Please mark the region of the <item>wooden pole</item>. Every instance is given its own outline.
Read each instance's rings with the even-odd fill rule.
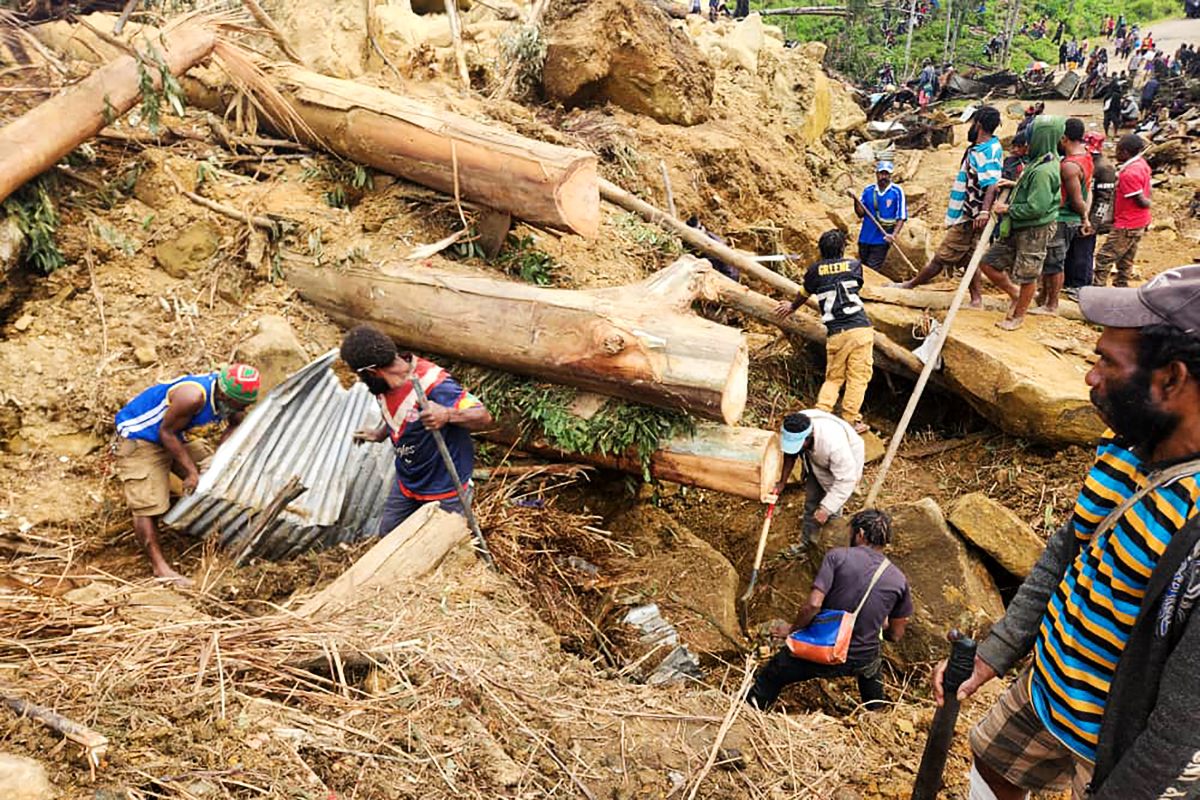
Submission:
[[[660,160],[660,168],[664,185],[665,196],[668,212],[671,217],[678,218],[674,197],[669,174],[665,160]]]
[[[801,289],[798,284],[753,260],[746,255],[711,239],[705,234],[688,226],[683,222],[600,177],[598,181],[602,198],[621,207],[638,214],[651,223],[659,225],[677,236],[692,247],[736,267],[749,276],[789,296],[795,296]]]
[[[903,74],[906,79],[910,77],[911,49],[915,24],[917,0],[911,0],[905,51],[905,64]]]
[[[762,16],[782,15],[787,16],[804,16],[808,15],[849,17],[848,8],[843,6],[810,6],[808,7],[791,7],[764,9],[757,11]]]
[[[968,291],[969,286],[978,269],[995,227],[997,218],[994,214],[988,220],[942,324],[938,329],[933,347],[926,360],[898,425],[890,440],[887,451],[865,502],[865,507],[873,509],[877,498],[925,388],[937,363],[955,317]]]
[[[459,76],[464,88],[469,91],[471,87],[468,69],[466,63],[461,30],[461,23],[458,13],[457,0],[445,0],[445,7],[448,18],[457,68]]]

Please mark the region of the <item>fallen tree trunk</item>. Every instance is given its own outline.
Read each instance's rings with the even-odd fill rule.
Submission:
[[[903,289],[898,287],[876,286],[868,286],[862,288],[859,295],[865,300],[927,310],[945,310],[949,308],[953,292],[923,289]],[[1066,298],[1061,298],[1058,312],[1060,317],[1079,321],[1085,321],[1076,303]],[[984,296],[982,309],[986,310],[1007,312],[1010,306],[1010,301],[1004,298]]]
[[[347,158],[441,191],[535,223],[591,237],[598,233],[600,218],[596,155],[589,152],[541,142],[366,85],[321,75],[298,67],[283,66],[273,72],[283,96],[308,130],[296,130],[297,135],[312,146],[322,147]],[[272,120],[275,125],[286,129],[286,120]]]
[[[163,64],[173,75],[179,75],[209,57],[218,38],[213,29],[200,23],[191,22],[182,24],[137,48],[145,65],[132,55],[122,55],[64,91],[41,104],[0,129],[0,202],[28,181],[51,168],[63,157],[97,133],[114,118],[126,114],[141,97],[140,81],[142,69],[152,76],[156,88],[162,88],[157,72]]]
[[[649,467],[651,475],[657,479],[692,485],[758,501],[767,501],[780,477],[783,457],[778,434],[762,429],[699,423],[693,434],[676,436],[663,441],[651,457]],[[635,454],[582,454],[565,451],[543,440],[524,441],[513,431],[504,428],[482,433],[483,438],[551,459],[585,463],[640,475],[644,474],[641,459]]]
[[[334,581],[301,605],[295,612],[297,616],[307,619],[327,618],[367,599],[370,594],[383,590],[394,589],[399,584],[419,578],[435,569],[454,547],[468,540],[470,534],[464,516],[441,510],[437,503],[428,503],[420,508],[392,531],[387,534]]]
[[[783,319],[774,313],[778,301],[754,291],[712,270],[705,278],[709,294],[720,304],[736,310],[777,327],[784,332],[818,344],[824,344],[827,333],[825,325],[804,307]],[[915,377],[922,369],[922,362],[908,350],[877,331],[875,335],[875,354],[878,365],[890,372],[907,377]]]
[[[839,16],[844,17],[848,15],[847,8],[843,6],[808,6],[804,7],[791,7],[764,9],[757,11],[762,17],[775,15],[796,16],[814,15],[821,16]]]
[[[656,406],[679,409],[732,424],[740,418],[747,397],[748,351],[743,332],[704,319],[690,312],[691,303],[702,293],[706,275],[713,272],[706,262],[686,255],[667,268],[637,284],[611,289],[580,291],[541,288],[482,276],[402,263],[385,264],[386,274],[356,270],[339,271],[309,267],[290,267],[285,278],[303,297],[346,325],[371,321],[402,345]]]

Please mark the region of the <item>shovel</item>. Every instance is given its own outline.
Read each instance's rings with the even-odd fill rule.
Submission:
[[[773,501],[768,506],[757,547],[756,555],[747,589],[740,599],[743,628],[746,628],[746,605],[752,596],[756,585],[775,508],[777,503]]]

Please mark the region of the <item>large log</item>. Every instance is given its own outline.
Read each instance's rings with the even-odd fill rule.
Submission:
[[[954,292],[931,289],[906,289],[868,283],[860,292],[861,297],[865,300],[932,311],[946,311],[949,307]],[[1085,321],[1076,302],[1064,297],[1060,301],[1058,315],[1066,319]],[[1011,304],[1007,298],[985,296],[982,300],[982,308],[986,310],[1007,312]]]
[[[672,437],[662,442],[650,459],[649,470],[654,478],[696,486],[764,502],[768,499],[780,477],[783,457],[778,434],[763,429],[700,423],[692,434]],[[635,454],[582,454],[561,450],[543,440],[523,441],[509,429],[502,428],[481,434],[484,438],[521,449],[546,458],[586,463],[639,475],[643,474],[642,462]]]
[[[56,162],[97,133],[114,118],[126,114],[141,97],[139,60],[132,55],[122,55],[64,91],[0,128],[0,202],[5,199],[29,180],[52,168]],[[158,64],[165,64],[172,74],[179,75],[209,57],[218,38],[213,28],[197,22],[186,22],[152,39],[136,42],[132,45],[147,63],[146,69],[159,87]]]
[[[747,398],[748,352],[743,332],[702,318],[689,310],[712,271],[707,262],[686,256],[644,281],[620,288],[582,291],[544,288],[477,275],[397,262],[383,266],[385,273],[293,266],[287,270],[287,280],[306,299],[345,325],[371,321],[407,348],[450,356],[501,369],[662,407],[677,408],[731,424],[739,420]]]
[[[589,152],[540,142],[364,84],[329,77],[297,67],[281,66],[272,73],[288,104],[308,128],[295,130],[301,139],[352,160],[532,222],[592,237],[598,232],[600,216],[596,155]],[[275,120],[276,126],[285,127],[285,121]]]
[[[372,594],[393,589],[399,584],[417,579],[434,570],[454,547],[468,540],[470,532],[463,516],[441,510],[437,503],[430,503],[420,508],[358,559],[350,568],[322,590],[302,604],[295,612],[297,616],[307,619],[327,618],[354,605],[369,599]]]

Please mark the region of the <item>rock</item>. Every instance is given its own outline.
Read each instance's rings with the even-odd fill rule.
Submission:
[[[891,647],[908,663],[924,662],[944,658],[947,649],[946,632],[954,627],[977,633],[1004,614],[1003,603],[993,581],[980,559],[969,553],[965,545],[949,528],[939,506],[929,497],[915,503],[889,509],[893,520],[893,541],[886,554],[907,576],[914,601],[915,613],[909,624],[905,638]],[[826,525],[821,536],[822,546],[845,546],[848,521],[843,518],[835,524]]]
[[[39,762],[31,758],[7,753],[0,753],[0,796],[7,800],[51,800],[58,795],[50,783],[44,766]]]
[[[735,24],[732,31],[724,37],[723,43],[729,57],[729,61],[753,74],[758,72],[758,53],[763,48],[765,39],[764,28],[761,17],[758,13],[753,13]]]
[[[74,433],[51,436],[47,441],[47,446],[50,451],[58,455],[67,456],[82,457],[98,450],[104,445],[104,440],[90,431],[83,431]]]
[[[974,492],[960,497],[950,506],[948,519],[951,525],[966,539],[993,557],[1007,571],[1021,578],[1028,576],[1045,547],[1045,543],[1026,522],[1009,509],[980,492]]]
[[[13,324],[14,329],[19,332],[25,332],[31,327],[33,320],[32,314],[26,313],[18,318]]]
[[[182,279],[207,266],[209,261],[216,252],[220,241],[219,231],[208,221],[198,221],[188,226],[174,239],[160,243],[155,249],[155,259],[163,270],[173,277]]]
[[[134,348],[133,356],[136,362],[139,366],[149,366],[157,362],[158,358],[157,352],[153,345],[142,345]]]
[[[257,367],[261,376],[260,397],[280,383],[287,377],[308,363],[309,357],[286,319],[275,315],[265,315],[258,320],[255,335],[239,345],[235,353],[236,360]]]
[[[617,538],[630,544],[638,555],[628,563],[628,573],[639,578],[638,582],[624,587],[630,590],[641,590],[646,602],[657,603],[688,646],[698,653],[729,651],[731,644],[717,627],[735,638],[740,629],[737,612],[739,577],[735,569],[723,555],[661,509],[645,503],[639,504],[608,521],[606,526]]]
[[[942,374],[950,386],[986,418],[1010,434],[1050,444],[1094,444],[1106,428],[1090,401],[1085,376],[1091,366],[1084,347],[1080,343],[1080,335],[1086,330],[1079,324],[1060,318],[1028,317],[1025,325],[1016,331],[1001,333],[995,326],[1002,313],[964,309],[957,315],[942,354],[944,365]],[[920,310],[870,301],[865,307],[876,328],[904,347],[916,347],[911,331],[922,315]]]
[[[547,52],[542,81],[547,97],[572,107],[608,101],[629,111],[649,116],[660,122],[694,126],[708,118],[713,94],[714,74],[711,66],[685,32],[671,27],[668,18],[651,5],[637,0],[565,0],[552,6],[546,25]]]
[[[371,57],[370,42],[367,33],[367,17],[363,3],[358,0],[290,0],[286,3],[275,0],[264,5],[265,10],[276,22],[305,65],[311,70],[338,78],[353,78],[363,74],[367,69]],[[375,7],[377,11],[385,7],[381,4]]]
[[[886,446],[878,434],[872,431],[862,434],[865,450],[865,463],[871,463],[880,459],[886,454]]]
[[[897,240],[889,252],[883,267],[883,273],[894,280],[905,280],[915,275],[915,271],[907,265],[896,250],[900,249],[919,270],[932,258],[933,252],[929,230],[925,222],[917,218],[910,218],[904,225]]]
[[[24,241],[24,236],[15,217],[0,217],[0,281],[4,280],[4,276],[16,266]]]

